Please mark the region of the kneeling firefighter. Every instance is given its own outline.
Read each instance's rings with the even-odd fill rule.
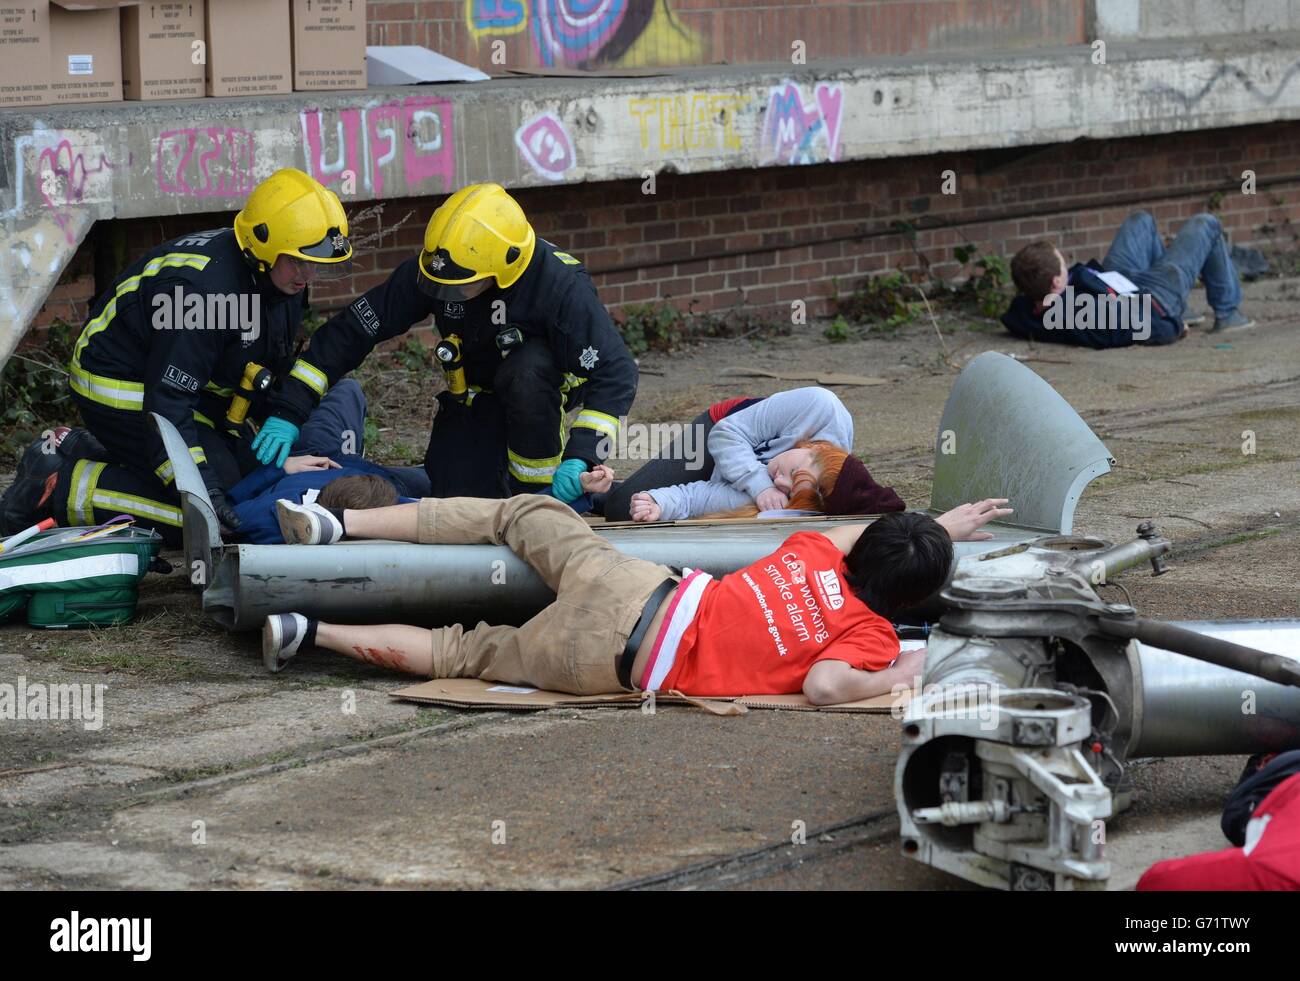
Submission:
[[[159,530],[171,544],[180,541],[181,517],[171,464],[148,414],[156,411],[177,427],[202,475],[219,519],[230,529],[239,524],[223,493],[257,464],[247,441],[253,435],[246,418],[264,418],[266,398],[291,370],[309,284],[346,273],[352,253],[346,216],[337,197],[303,172],[285,168],[258,184],[230,227],[187,235],[159,246],[131,265],[95,303],[75,347],[69,370],[73,398],[94,440],[79,440],[80,454],[59,446],[62,461],[46,461],[46,473],[20,472],[6,503],[7,522],[52,516],[61,524],[96,524],[121,513],[135,515],[138,524]],[[284,444],[285,456],[297,433]],[[276,419],[265,425],[276,433]]]
[[[425,461],[434,497],[495,497],[542,491],[570,503],[582,494],[579,475],[604,459],[635,396],[638,370],[580,261],[537,236],[517,203],[500,185],[468,185],[447,198],[428,222],[421,254],[402,263],[385,282],[369,291],[317,331],[291,371],[289,380],[268,400],[273,416],[258,443],[263,460],[280,449],[270,423],[298,424],[331,383],[356,368],[378,342],[400,335],[431,315],[442,339],[435,353],[447,375],[448,391],[441,393]],[[566,438],[565,413],[582,405]]]

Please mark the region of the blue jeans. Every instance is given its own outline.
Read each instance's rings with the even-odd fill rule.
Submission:
[[[1168,249],[1164,247],[1154,219],[1147,212],[1138,212],[1129,216],[1120,227],[1102,264],[1104,270],[1120,272],[1145,292],[1149,292],[1168,315],[1181,320],[1185,314],[1187,298],[1199,277],[1204,281],[1208,301],[1217,318],[1234,311],[1241,302],[1241,289],[1237,273],[1231,261],[1219,221],[1215,216],[1205,213],[1194,215],[1183,224]]]

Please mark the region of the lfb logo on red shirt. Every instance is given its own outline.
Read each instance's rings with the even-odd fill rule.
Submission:
[[[838,576],[834,570],[820,570],[817,574],[823,596],[823,602],[833,610],[840,610],[844,603],[844,598],[841,583]]]

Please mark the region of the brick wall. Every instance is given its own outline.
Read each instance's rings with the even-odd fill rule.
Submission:
[[[961,50],[978,47],[1035,46],[1084,42],[1086,0],[776,0],[770,2],[735,0],[626,0],[588,5],[589,26],[575,34],[566,34],[560,14],[567,0],[415,0],[411,2],[368,1],[368,41],[377,45],[417,44],[496,74],[511,68],[566,65],[587,67],[769,62],[790,60],[794,40],[805,41],[807,60]],[[498,40],[504,61],[491,59]]]
[[[1235,244],[1296,250],[1288,221],[1300,224],[1300,122],[1286,122],[1218,131],[879,161],[659,177],[655,196],[642,195],[639,180],[523,190],[517,196],[540,234],[585,259],[608,306],[664,301],[701,312],[740,309],[785,319],[794,298],[806,301],[810,315],[829,314],[834,289],[845,291],[866,276],[893,268],[917,270],[920,260],[893,223],[906,221],[917,229],[916,246],[943,276],[961,276],[952,248],[966,241],[1007,257],[1035,238],[1054,237],[1070,261],[1100,256],[1126,213],[1145,206],[1167,236],[1188,216],[1206,208],[1215,189],[1221,189],[1220,215]],[[354,224],[353,237],[363,243],[352,278],[316,293],[317,307],[334,307],[377,283],[419,247],[425,222],[442,198],[391,201]],[[228,222],[230,215],[189,215],[124,222],[131,258],[171,236]],[[39,321],[83,311],[92,291],[93,238],[80,251]],[[1241,172],[1253,168],[1260,186],[1254,196],[1240,194]],[[944,170],[955,172],[958,194],[940,193]]]

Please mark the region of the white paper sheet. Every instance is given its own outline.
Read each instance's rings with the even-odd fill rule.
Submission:
[[[1139,287],[1121,273],[1114,271],[1098,272],[1099,277],[1118,293],[1124,295],[1132,295],[1140,292]]]

